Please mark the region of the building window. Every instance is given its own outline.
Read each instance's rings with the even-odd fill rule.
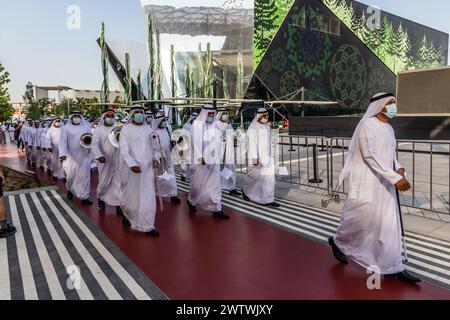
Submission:
[[[336,35],[340,35],[340,21],[331,17],[325,16],[319,14],[313,13],[311,15],[309,20],[310,24],[310,28],[311,30],[330,34]]]

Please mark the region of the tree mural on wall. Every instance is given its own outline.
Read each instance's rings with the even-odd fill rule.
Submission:
[[[352,6],[352,4],[348,5],[346,0],[322,0],[343,23],[353,31],[393,72],[403,71],[409,68],[414,67],[418,69],[443,66],[443,51],[441,47],[435,46],[433,42],[426,41],[426,34],[421,42],[412,43],[407,31],[401,24],[396,28],[385,14],[382,18],[378,27],[372,28],[365,13],[356,13]]]
[[[255,60],[260,61],[265,51],[269,45],[274,32],[277,28],[277,24],[276,24],[278,17],[277,13],[276,0],[255,0],[254,14],[255,14],[254,26],[255,56]]]

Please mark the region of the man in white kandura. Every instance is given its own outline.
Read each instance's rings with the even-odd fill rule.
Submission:
[[[259,204],[275,207],[281,206],[274,201],[275,185],[275,161],[272,146],[272,134],[271,127],[269,123],[269,113],[265,108],[259,108],[254,119],[250,125],[247,132],[248,157],[249,167],[243,183],[242,192],[243,198],[247,201],[252,201]]]
[[[229,116],[228,110],[225,108],[219,108],[216,118],[216,123],[219,128],[221,132],[222,143],[221,144],[221,152],[220,156],[221,162],[221,186],[223,190],[229,191],[230,195],[241,196],[241,194],[236,188],[236,168],[234,144],[235,137],[234,132]]]
[[[187,203],[190,212],[194,213],[199,208],[213,213],[213,216],[224,219],[229,219],[229,216],[222,211],[221,198],[222,198],[221,189],[220,160],[221,133],[215,121],[216,113],[214,106],[205,105],[197,118],[192,125],[190,136],[193,150],[192,168],[192,175],[190,183],[189,195]]]
[[[158,237],[159,233],[155,228],[156,203],[155,180],[153,167],[155,160],[161,156],[154,154],[151,138],[152,128],[145,123],[144,107],[135,104],[130,110],[129,118],[126,125],[121,129],[120,138],[120,147],[119,147],[121,159],[120,166],[120,174],[122,194],[121,205],[124,215],[122,222],[125,227],[130,227],[137,231],[144,232],[153,237]]]
[[[168,130],[167,118],[163,112],[158,112],[153,121],[152,125],[153,131],[152,138],[152,142],[155,153],[161,155],[156,173],[157,173],[156,180],[156,195],[159,197],[167,197],[171,198],[171,202],[179,204],[181,201],[178,196],[178,192],[173,161],[172,160],[172,150],[173,146],[170,133]]]
[[[357,127],[350,144],[348,156],[339,180],[339,188],[342,184],[344,179],[349,178],[349,194],[341,215],[341,222],[335,236],[329,239],[335,258],[344,264],[348,263],[346,256],[351,258],[363,267],[378,271],[382,274],[409,283],[417,283],[421,280],[406,272],[402,260],[402,254],[401,223],[396,188],[400,191],[407,191],[411,187],[405,176],[405,171],[396,158],[396,141],[393,128],[388,122],[397,115],[396,99],[393,94],[380,93],[373,97],[366,113]]]
[[[103,210],[107,205],[115,207],[117,215],[123,215],[120,205],[121,196],[120,191],[121,185],[120,178],[118,174],[119,166],[119,151],[111,143],[109,139],[109,134],[112,128],[114,128],[116,123],[114,110],[108,108],[104,113],[93,134],[92,149],[94,157],[97,162],[98,176],[99,181],[97,189],[98,204],[99,208]]]
[[[34,120],[34,127],[27,132],[29,132],[28,137],[29,135],[29,146],[31,146],[31,161],[33,169],[37,169],[41,158],[40,141],[40,121],[36,120],[35,122]]]
[[[56,181],[59,179],[64,179],[65,175],[62,163],[59,159],[59,143],[63,126],[63,122],[61,118],[55,118],[51,123],[49,129],[46,134],[46,138],[48,142],[48,150],[50,154],[50,166],[54,181]]]
[[[14,132],[15,134],[15,128],[13,124],[11,123],[8,128],[9,138],[10,142],[13,143],[15,142],[15,137]]]
[[[64,161],[63,166],[66,176],[66,183],[67,195],[70,200],[75,196],[80,199],[83,204],[91,205],[92,201],[90,200],[91,174],[90,170],[92,157],[90,150],[80,145],[80,138],[85,134],[91,134],[91,125],[85,120],[80,111],[73,111],[70,116],[67,123],[62,130],[59,145],[59,156],[61,161]]]
[[[179,155],[183,159],[181,164],[181,168],[182,172],[181,175],[181,179],[182,181],[186,181],[186,179],[190,180],[192,172],[191,171],[191,160],[193,156],[193,154],[191,151],[189,156],[184,154],[185,150],[181,150]],[[180,144],[182,144],[187,143],[185,142],[183,137],[189,137],[190,140],[190,134],[192,127],[192,125],[195,120],[198,116],[198,112],[193,112],[186,123],[183,125],[182,130],[182,136],[178,142]],[[191,150],[193,148],[189,148],[190,151]]]
[[[33,120],[29,117],[26,122],[24,124],[22,128],[19,136],[19,140],[22,140],[25,146],[25,150],[28,164],[31,164],[31,155],[32,147],[28,142],[32,136],[32,133],[34,126]]]

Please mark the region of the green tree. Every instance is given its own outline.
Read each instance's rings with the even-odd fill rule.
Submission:
[[[0,62],[0,121],[5,121],[9,119],[10,119],[13,114],[14,110],[10,102],[10,98],[7,87],[5,86],[10,82],[9,75],[9,71],[8,73]]]
[[[271,37],[270,36],[272,31],[277,28],[276,22],[278,19],[277,11],[278,11],[275,0],[255,0],[254,7],[254,14],[255,18],[254,25],[254,30],[255,46],[258,51],[257,53],[257,57],[259,60],[267,49],[271,41]]]
[[[25,103],[30,104],[30,105],[35,101],[34,92],[34,86],[31,81],[26,84],[26,87],[24,95],[22,97]]]

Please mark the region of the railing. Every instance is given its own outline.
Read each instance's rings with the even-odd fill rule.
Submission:
[[[287,167],[289,176],[277,176],[277,180],[309,187],[325,191],[322,200],[322,204],[325,208],[332,201],[338,202],[341,195],[346,195],[347,183],[340,190],[336,190],[338,179],[344,164],[351,138],[329,138],[318,136],[297,136],[279,135],[279,165]],[[402,205],[418,210],[423,210],[443,214],[450,214],[449,196],[450,192],[450,141],[397,140],[397,156],[401,164],[406,168],[407,178],[411,183],[412,189],[401,194]],[[244,152],[237,150],[238,170],[244,174],[248,163]]]

